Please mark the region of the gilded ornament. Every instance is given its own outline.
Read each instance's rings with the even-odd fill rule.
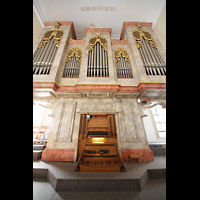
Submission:
[[[91,38],[89,44],[89,51],[93,49],[94,46],[98,41],[106,52],[107,50],[107,40],[101,36],[98,36]]]
[[[125,59],[126,62],[127,60],[130,64],[130,60],[129,55],[127,51],[128,50],[126,50],[123,48],[119,48],[114,51],[115,61],[116,62],[120,60],[121,54]]]
[[[57,28],[60,26],[55,26],[55,28],[47,31],[44,35],[38,47],[39,48],[40,48],[46,45],[47,42],[53,37],[54,37],[54,45],[58,48],[60,44],[63,34],[64,33],[63,30]]]
[[[136,44],[138,48],[141,47],[142,39],[143,37],[149,44],[150,42],[151,46],[157,48],[157,46],[151,34],[152,33],[147,32],[149,31],[143,30],[142,31],[142,27],[137,25],[138,30],[133,31],[133,35],[136,42]]]
[[[75,56],[77,60],[77,61],[81,62],[82,51],[78,48],[74,48],[69,50],[67,55],[66,62],[70,61],[71,59],[74,55],[75,53]]]

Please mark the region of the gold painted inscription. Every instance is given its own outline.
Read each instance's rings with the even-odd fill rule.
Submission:
[[[116,7],[104,6],[88,6],[84,7],[81,7],[81,11],[116,11]]]

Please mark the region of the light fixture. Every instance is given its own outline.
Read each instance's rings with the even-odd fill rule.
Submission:
[[[99,138],[93,137],[92,140],[93,138],[93,143],[104,143],[104,139],[106,138]]]
[[[95,143],[105,143],[103,142],[92,142]]]

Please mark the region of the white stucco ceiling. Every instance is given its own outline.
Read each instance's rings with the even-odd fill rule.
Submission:
[[[73,21],[77,38],[78,39],[85,37],[85,28],[91,27],[90,23],[97,25],[100,27],[112,28],[111,36],[115,39],[119,39],[121,32],[123,22],[134,21],[148,22],[152,22],[154,27],[166,3],[166,0],[33,0],[33,8],[42,26],[44,21]]]

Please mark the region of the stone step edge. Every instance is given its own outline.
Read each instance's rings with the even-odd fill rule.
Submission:
[[[55,176],[49,169],[45,168],[33,168],[33,177],[36,178],[46,178],[54,189],[54,190],[59,191],[77,191],[75,190],[70,190],[60,189],[59,186],[63,180],[64,182],[69,179],[60,179],[55,177]],[[139,183],[140,186],[133,191],[141,191],[147,183],[149,179],[155,179],[166,178],[166,168],[161,168],[159,169],[147,169],[142,176],[141,176],[139,180],[138,178],[132,179],[135,183]],[[127,180],[127,182],[131,180],[129,179],[110,179],[114,182],[118,181],[120,182],[123,180]],[[87,181],[98,181],[98,179],[87,179]],[[71,180],[70,178],[70,181],[84,181],[81,179],[76,180],[78,179]],[[100,189],[96,188],[95,190],[87,190],[90,191],[97,191]],[[120,190],[123,191],[129,191],[128,187],[127,190]],[[115,191],[113,190],[108,190],[111,191]],[[105,181],[108,181],[106,180],[102,179]],[[84,189],[83,191],[85,191]],[[117,191],[119,191],[118,189]],[[132,189],[131,190],[132,192]]]

